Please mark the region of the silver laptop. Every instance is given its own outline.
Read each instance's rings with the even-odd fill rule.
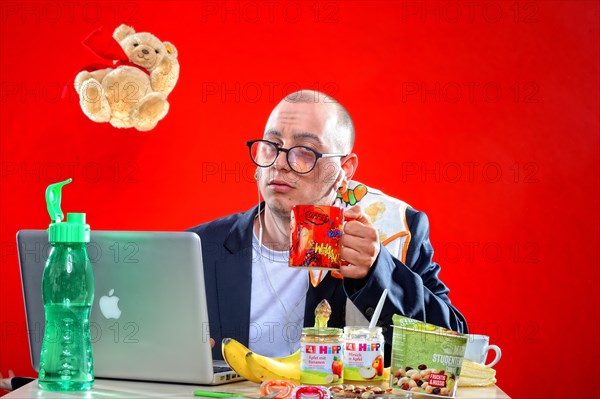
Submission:
[[[212,385],[242,380],[224,361],[213,361],[209,340],[209,330],[200,239],[195,233],[154,232],[92,231],[88,251],[94,270],[95,294],[91,312],[90,324],[95,376],[103,378],[128,379]],[[45,319],[41,291],[42,272],[51,247],[45,230],[21,230],[16,234],[32,365],[38,371]]]

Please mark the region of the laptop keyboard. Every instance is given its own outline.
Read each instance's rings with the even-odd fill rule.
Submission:
[[[214,373],[228,372],[233,370],[230,367],[226,366],[213,366],[213,369]]]

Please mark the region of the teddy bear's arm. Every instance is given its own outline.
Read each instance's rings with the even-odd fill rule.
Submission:
[[[159,92],[168,95],[174,88],[179,76],[180,67],[177,59],[171,56],[165,56],[155,70],[152,71],[150,78],[153,91]]]

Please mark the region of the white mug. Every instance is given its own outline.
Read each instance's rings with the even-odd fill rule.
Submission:
[[[501,349],[496,345],[489,345],[489,336],[472,334],[468,334],[467,347],[465,353],[464,358],[477,363],[483,364],[487,367],[492,367],[498,363],[502,355]],[[485,364],[488,352],[491,349],[495,351],[496,355],[493,361],[488,364]]]

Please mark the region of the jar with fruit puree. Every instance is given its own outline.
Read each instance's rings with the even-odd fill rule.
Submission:
[[[303,328],[300,342],[301,350],[301,383],[308,385],[324,385],[339,384],[343,383],[344,338],[342,329],[338,328]]]
[[[384,339],[381,326],[371,329],[367,327],[357,326],[358,327],[349,326],[344,328],[344,379],[355,381],[377,381],[383,379],[384,363]]]

